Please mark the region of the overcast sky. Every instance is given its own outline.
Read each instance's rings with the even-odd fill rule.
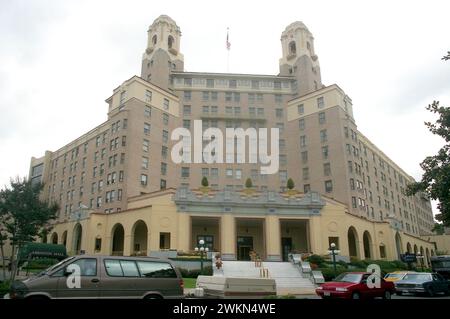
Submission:
[[[278,74],[278,60],[281,56],[280,35],[287,25],[298,20],[304,22],[315,37],[315,50],[318,55],[324,84],[338,84],[353,100],[355,117],[359,129],[408,173],[418,180],[422,174],[419,164],[425,156],[434,154],[444,142],[430,134],[422,122],[434,119],[424,108],[435,99],[445,105],[450,106],[450,63],[440,60],[450,49],[450,1],[299,1],[173,1],[59,1],[43,1],[0,0],[0,147],[2,154],[0,161],[0,185],[9,184],[9,177],[28,175],[30,157],[41,157],[45,150],[55,150],[106,120],[107,106],[104,100],[111,95],[114,88],[133,75],[140,75],[141,58],[145,48],[148,27],[160,14],[167,14],[175,20],[182,31],[181,50],[185,56],[185,71],[214,72],[227,72],[226,29],[230,27],[230,73]]]

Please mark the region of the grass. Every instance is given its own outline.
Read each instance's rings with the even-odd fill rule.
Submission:
[[[184,288],[195,288],[196,286],[196,278],[183,278],[184,284]]]

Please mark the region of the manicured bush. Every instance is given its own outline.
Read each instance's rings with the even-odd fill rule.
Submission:
[[[200,275],[202,275],[211,276],[213,273],[212,267],[210,266],[205,266],[202,274],[200,269],[188,270],[183,268],[179,268],[179,270],[183,278],[196,278]]]
[[[24,265],[24,269],[45,269],[59,262],[58,261],[57,259],[49,258],[37,258],[29,261],[28,264]]]
[[[308,257],[307,256],[306,261],[307,261],[311,264],[315,264],[319,266],[321,266],[325,263],[325,259],[321,256],[317,255],[312,255]]]
[[[9,292],[9,281],[3,281],[5,282],[0,282],[0,299],[3,299],[3,296]]]

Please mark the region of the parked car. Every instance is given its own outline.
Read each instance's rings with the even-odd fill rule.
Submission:
[[[169,260],[157,258],[141,257],[97,256],[81,255],[68,258],[42,272],[23,281],[17,281],[13,283],[8,297],[14,299],[31,299],[76,298],[142,298],[147,299],[170,298],[183,298],[183,281],[180,273]],[[76,275],[79,268],[79,276]],[[76,272],[71,271],[75,268]]]
[[[357,299],[381,297],[385,299],[390,299],[395,290],[394,284],[392,282],[388,282],[381,278],[380,279],[380,288],[369,288],[367,284],[367,279],[372,274],[364,272],[346,272],[348,273],[343,273],[338,276],[331,282],[325,283],[316,289],[316,293],[323,298],[334,298]]]
[[[429,296],[433,296],[437,293],[441,293],[448,294],[450,290],[449,282],[440,275],[436,273],[410,273],[405,276],[402,280],[395,282],[396,294],[401,296],[403,293],[407,293],[420,294],[418,293],[428,294]]]
[[[402,271],[394,271],[396,272],[389,273],[385,275],[384,279],[385,281],[394,282],[401,280],[408,274],[410,273],[414,273],[416,272]]]

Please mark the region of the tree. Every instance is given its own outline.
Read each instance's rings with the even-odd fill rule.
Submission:
[[[8,239],[11,244],[11,257],[10,262],[12,263],[11,280],[14,280],[17,269],[18,261],[14,259],[17,251],[21,248],[24,243],[32,241],[40,234],[42,230],[47,228],[49,220],[54,219],[58,208],[56,204],[49,205],[47,202],[41,200],[39,197],[44,185],[40,183],[34,183],[24,178],[18,178],[10,181],[10,187],[0,190],[0,209],[1,223],[0,228],[4,229]]]
[[[443,138],[446,144],[440,149],[436,155],[426,157],[420,165],[424,172],[421,181],[407,185],[406,194],[410,196],[422,191],[429,197],[434,200],[439,200],[438,207],[440,214],[436,215],[436,219],[443,222],[444,226],[450,226],[450,107],[439,106],[439,101],[433,101],[426,109],[439,116],[435,123],[425,122],[425,124],[432,133]],[[444,60],[450,60],[450,50],[447,55],[442,58]]]
[[[434,232],[438,235],[443,235],[445,232],[445,228],[443,224],[439,223],[434,223],[434,226],[432,230]]]
[[[208,187],[209,185],[209,183],[207,177],[204,176],[201,181],[201,185],[204,187]]]
[[[247,178],[245,183],[245,187],[249,189],[253,187],[252,180],[249,178]]]
[[[294,189],[295,185],[294,180],[293,182],[292,178],[289,178],[287,182],[287,188],[290,190]]]

